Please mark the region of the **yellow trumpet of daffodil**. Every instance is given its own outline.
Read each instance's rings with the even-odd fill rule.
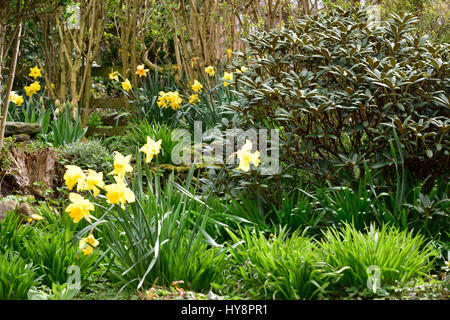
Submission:
[[[42,76],[41,72],[41,68],[40,70],[36,65],[34,68],[30,68],[30,71],[29,76],[33,77],[35,79]]]
[[[131,189],[126,186],[124,181],[118,176],[113,176],[116,182],[115,184],[107,185],[105,186],[107,202],[111,204],[115,204],[120,203],[122,209],[125,209],[125,203],[131,203],[135,201],[135,196]]]
[[[89,221],[90,211],[94,211],[94,206],[91,202],[80,195],[75,193],[70,193],[69,195],[69,199],[71,202],[67,207],[65,211],[69,213],[69,216],[73,219],[75,223],[78,223],[81,219],[85,218]]]
[[[73,165],[66,165],[65,168],[67,169],[63,177],[67,186],[69,190],[72,190],[73,186],[78,183],[78,187],[79,191],[83,188],[81,187],[84,186],[84,182],[86,178],[84,173],[82,169],[77,166]]]
[[[209,74],[211,77],[214,76],[215,73],[214,68],[213,66],[209,66],[205,68],[205,72]]]
[[[192,90],[195,92],[201,92],[203,87],[201,83],[197,80],[195,80],[192,86]]]
[[[85,255],[89,255],[93,253],[93,248],[99,245],[99,241],[96,239],[94,237],[91,233],[90,235],[86,237],[81,239],[79,243],[79,248]]]
[[[150,69],[145,69],[145,67],[143,63],[142,65],[138,65],[137,68],[136,74],[137,74],[141,77],[146,75],[149,70]]]
[[[119,152],[115,151],[114,154],[115,154],[114,159],[114,170],[108,174],[110,174],[117,175],[119,178],[124,179],[125,174],[128,172],[132,172],[133,169],[130,164],[131,156],[132,155],[129,155],[125,157]]]
[[[150,163],[153,157],[153,156],[157,156],[160,153],[162,140],[161,139],[156,142],[148,136],[147,137],[147,142],[144,146],[139,149],[139,151],[145,153],[146,155],[146,163]]]

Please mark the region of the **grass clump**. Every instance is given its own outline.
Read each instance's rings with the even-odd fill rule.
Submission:
[[[380,228],[372,226],[365,232],[358,231],[353,225],[345,224],[341,230],[328,229],[319,243],[322,249],[323,260],[333,268],[340,268],[349,267],[343,272],[343,276],[337,287],[354,288],[360,289],[367,287],[369,278],[374,274],[374,270],[379,270],[380,279],[379,286],[384,287],[391,285],[405,283],[415,276],[423,276],[432,269],[432,263],[437,254],[432,245],[426,243],[425,238],[421,235],[414,236],[406,230],[402,231],[398,229],[384,225]]]

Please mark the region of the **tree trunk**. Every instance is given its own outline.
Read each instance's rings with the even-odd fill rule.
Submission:
[[[22,21],[20,20],[17,28],[19,28],[18,31],[14,49],[11,61],[11,66],[10,66],[8,82],[3,103],[2,114],[0,126],[0,151],[3,147],[5,127],[7,118],[7,114],[10,96],[14,80],[16,67],[20,44],[20,40],[22,27]]]

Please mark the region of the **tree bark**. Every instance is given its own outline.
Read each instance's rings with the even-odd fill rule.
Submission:
[[[20,20],[17,28],[19,28],[18,31],[12,58],[9,73],[8,82],[3,103],[2,114],[0,126],[0,150],[3,148],[4,136],[6,122],[7,118],[7,114],[10,96],[15,76],[15,72],[16,68],[20,44],[20,40],[22,27],[22,21]]]

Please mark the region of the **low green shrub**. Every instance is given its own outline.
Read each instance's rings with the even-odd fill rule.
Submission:
[[[23,248],[23,244],[25,240],[29,237],[32,232],[32,228],[28,225],[23,225],[23,217],[19,214],[14,211],[8,213],[5,218],[0,224],[0,238],[1,242],[0,249],[0,253],[5,252],[22,252]]]
[[[322,248],[322,260],[334,268],[349,268],[343,271],[343,276],[335,287],[339,290],[351,288],[362,289],[367,287],[369,277],[373,274],[375,269],[379,270],[380,280],[378,287],[386,287],[390,285],[403,284],[415,277],[423,276],[432,269],[432,263],[438,253],[430,243],[426,243],[425,238],[420,235],[414,236],[406,230],[402,231],[398,229],[384,225],[378,229],[372,225],[367,232],[358,231],[352,224],[346,224],[340,229],[329,228],[324,234],[324,238],[316,243]]]
[[[75,288],[70,288],[67,283],[61,285],[57,283],[53,283],[51,288],[43,286],[42,290],[39,290],[35,287],[31,287],[28,293],[28,299],[31,300],[72,300],[78,294],[79,290]]]
[[[318,231],[325,222],[325,216],[320,206],[320,203],[314,200],[314,196],[303,190],[296,189],[292,191],[284,190],[278,199],[276,199],[276,203],[265,203],[252,198],[250,194],[244,193],[228,201],[225,212],[235,217],[239,217],[248,222],[254,223],[260,230],[271,230],[276,229],[280,226],[285,226],[293,230],[299,229],[303,230],[307,228],[309,233]]]
[[[415,35],[417,19],[409,13],[401,16],[393,14],[379,25],[371,25],[370,17],[363,8],[355,7],[341,8],[332,4],[316,15],[303,17],[291,28],[252,33],[246,41],[250,49],[241,57],[248,62],[248,71],[236,81],[236,91],[240,96],[239,102],[229,107],[241,115],[248,127],[279,129],[281,143],[280,154],[282,162],[332,178],[338,179],[343,172],[354,172],[354,168],[366,160],[370,168],[382,168],[386,172],[392,171],[393,165],[390,144],[395,129],[405,153],[403,166],[423,178],[431,174],[436,177],[448,171],[450,148],[445,141],[449,141],[449,43],[439,44],[429,40],[427,36]]]
[[[229,231],[234,243],[229,248],[233,260],[235,279],[239,286],[255,299],[312,299],[317,298],[326,293],[326,288],[334,281],[339,280],[339,272],[326,272],[327,266],[319,260],[319,247],[305,235],[296,231],[290,236],[285,229],[281,229],[277,234],[266,236],[256,230],[242,229],[238,236]]]
[[[73,120],[72,114],[74,106],[68,103],[64,103],[64,107],[62,112],[56,116],[54,118],[50,125],[48,134],[44,135],[42,133],[41,138],[52,143],[54,147],[58,147],[66,145],[75,142],[79,142],[85,135],[87,131],[88,127],[82,128],[81,119],[78,113]]]
[[[38,275],[36,272],[36,268],[32,263],[28,263],[18,255],[9,251],[10,252],[0,253],[0,300],[18,300],[27,299],[27,293],[31,287],[38,285],[39,281]]]
[[[76,165],[84,169],[91,169],[98,172],[99,171],[107,173],[111,172],[113,168],[112,164],[113,160],[113,155],[107,148],[103,146],[101,140],[97,139],[90,139],[84,142],[80,141],[70,143],[61,147],[58,149],[60,156],[60,162],[65,165],[66,164]]]
[[[336,226],[339,226],[343,223],[350,223],[354,225],[356,229],[360,230],[364,229],[364,226],[377,221],[376,211],[373,206],[377,204],[372,198],[371,192],[363,179],[357,185],[355,189],[350,186],[318,188],[318,196],[320,204],[320,209],[328,218],[328,220]]]
[[[43,229],[36,228],[32,237],[25,241],[25,251],[23,256],[31,259],[38,268],[36,272],[42,276],[42,280],[45,285],[50,286],[54,283],[63,284],[67,282],[69,269],[70,266],[78,266],[80,269],[80,281],[86,279],[91,269],[97,258],[96,254],[87,256],[78,251],[78,245],[73,243],[73,235],[68,229],[60,232],[49,232]]]

